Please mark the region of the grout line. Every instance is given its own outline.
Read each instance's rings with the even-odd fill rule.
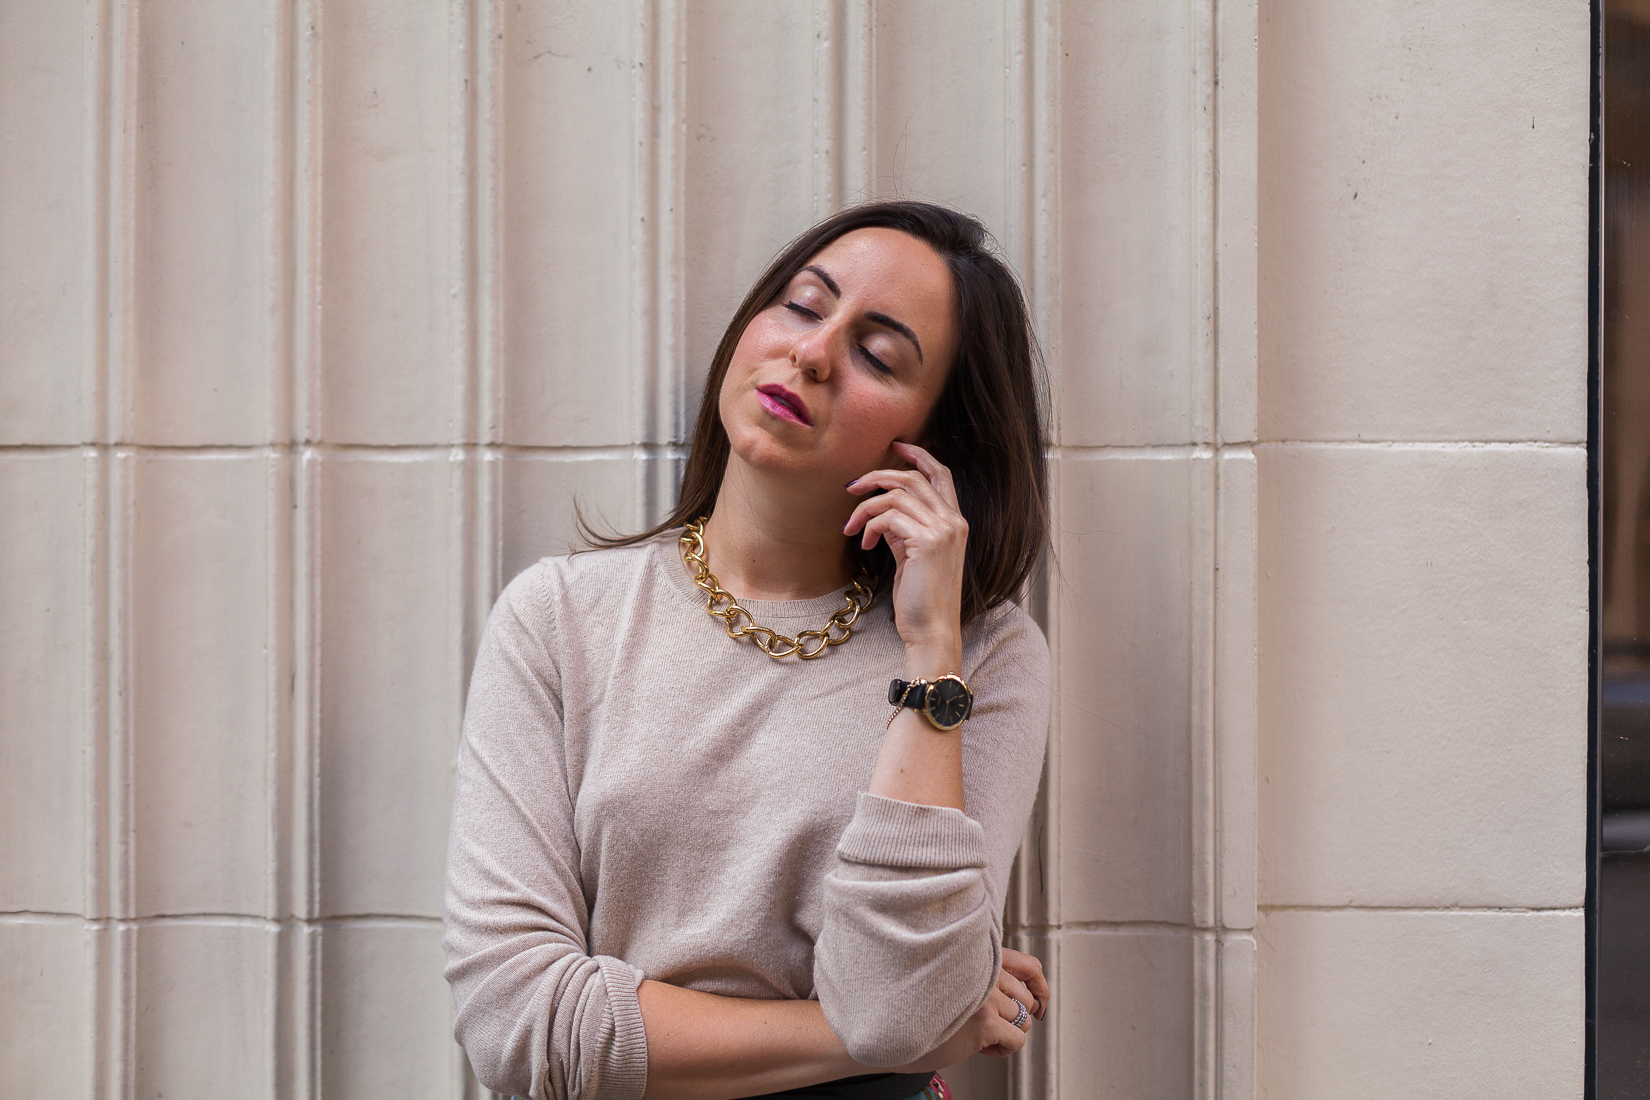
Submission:
[[[1218,931],[1210,927],[1201,927],[1194,924],[1163,921],[1117,921],[1096,920],[1092,921],[1071,921],[1055,924],[1037,924],[1025,926],[1020,931],[1051,936],[1056,936],[1065,933],[1124,933],[1135,932],[1205,934]]]
[[[605,445],[526,445],[495,443],[466,443],[366,444],[303,441],[248,444],[157,445],[141,444],[103,444],[91,443],[52,445],[28,444],[0,445],[0,457],[10,454],[52,456],[97,455],[192,455],[202,457],[266,456],[304,453],[448,457],[455,451],[522,457],[566,456],[570,460],[616,458],[661,458],[679,460],[686,457],[687,447],[679,443],[629,443]]]
[[[1257,911],[1263,913],[1304,912],[1351,912],[1356,913],[1373,912],[1433,914],[1448,913],[1479,914],[1505,913],[1509,914],[1578,913],[1585,911],[1583,906],[1427,906],[1371,905],[1321,906],[1311,905],[1263,905],[1257,905]]]
[[[1406,441],[1342,440],[1261,440],[1248,444],[1255,449],[1332,449],[1421,451],[1530,450],[1586,450],[1586,441],[1501,440],[1497,441],[1460,441],[1438,440]]]
[[[394,914],[346,914],[315,918],[282,917],[271,918],[248,914],[226,913],[196,913],[158,914],[133,918],[98,918],[76,913],[19,910],[0,912],[0,924],[57,924],[96,929],[126,929],[159,926],[189,925],[240,926],[272,929],[341,927],[363,925],[421,927],[440,927],[444,921],[441,917]]]
[[[685,458],[687,446],[680,442],[642,442],[599,445],[544,445],[495,442],[479,443],[456,441],[395,444],[339,442],[320,440],[273,441],[245,444],[184,444],[102,443],[91,441],[58,444],[0,443],[0,455],[63,455],[112,451],[137,454],[167,454],[232,455],[307,450],[325,453],[402,454],[446,454],[456,449],[524,456],[643,457]],[[1521,441],[1426,441],[1279,440],[1269,441],[1076,445],[1054,444],[1044,457],[1094,458],[1111,456],[1178,457],[1290,449],[1421,451],[1581,451],[1587,444],[1579,442]]]

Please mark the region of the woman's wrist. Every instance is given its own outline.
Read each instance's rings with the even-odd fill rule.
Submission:
[[[906,679],[931,679],[945,675],[960,675],[962,671],[962,648],[960,632],[954,635],[929,638],[907,643],[904,670]]]

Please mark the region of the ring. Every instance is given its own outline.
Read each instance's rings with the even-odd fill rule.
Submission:
[[[1018,1008],[1018,1012],[1012,1023],[1015,1028],[1022,1028],[1025,1024],[1029,1016],[1028,1008],[1016,999],[1011,998]]]

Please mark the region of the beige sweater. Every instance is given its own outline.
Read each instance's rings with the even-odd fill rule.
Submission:
[[[885,594],[861,620],[851,640],[817,660],[777,662],[724,634],[681,564],[673,538],[542,561],[515,578],[496,603],[479,650],[464,721],[448,855],[444,946],[457,1010],[456,1034],[483,1084],[508,1096],[639,1099],[646,1082],[646,1041],[635,989],[644,977],[737,998],[819,998],[827,1019],[857,1060],[872,1066],[900,1065],[932,1049],[964,1022],[993,986],[1001,960],[1001,916],[1007,876],[1035,795],[1044,750],[1050,693],[1048,648],[1036,624],[1012,604],[987,613],[965,629],[964,675],[977,695],[972,718],[962,729],[966,813],[865,794],[888,715],[887,687],[904,665]],[[793,602],[745,601],[758,622],[788,633],[821,625],[842,600],[835,595]]]

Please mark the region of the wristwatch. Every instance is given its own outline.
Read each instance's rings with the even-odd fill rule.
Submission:
[[[932,681],[920,679],[909,681],[894,679],[889,688],[889,702],[898,710],[907,706],[922,713],[937,730],[948,731],[958,728],[970,717],[973,703],[973,693],[961,676],[947,674]]]

